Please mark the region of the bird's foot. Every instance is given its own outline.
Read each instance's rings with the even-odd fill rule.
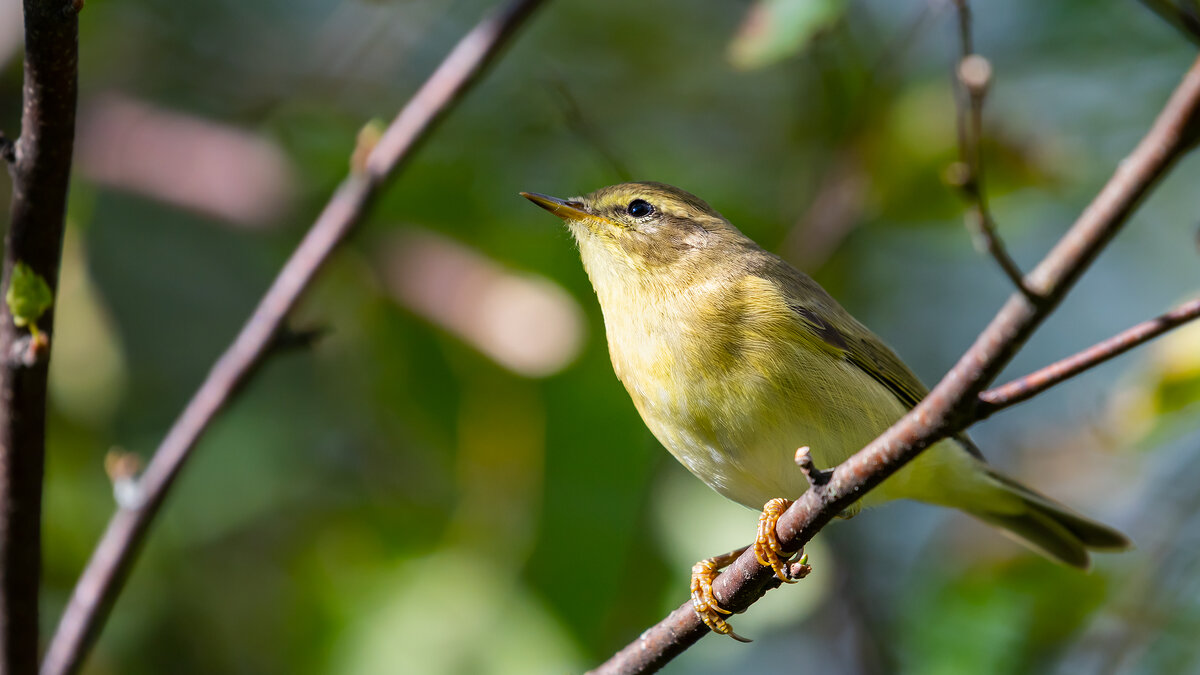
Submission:
[[[692,568],[691,593],[693,608],[698,616],[713,632],[731,637],[742,642],[752,641],[735,633],[725,620],[723,615],[728,615],[732,612],[719,606],[712,589],[712,584],[721,569],[729,565],[741,555],[748,547],[697,562]]]
[[[800,566],[794,573],[789,564],[795,556],[803,551],[788,552],[783,550],[776,534],[776,526],[779,519],[793,501],[782,498],[775,498],[766,503],[760,516],[754,550],[757,559],[761,565],[771,568],[777,578],[786,583],[794,583],[808,574],[807,556],[803,554],[798,562]]]
[[[767,502],[759,520],[758,531],[754,547],[755,556],[761,565],[772,569],[776,577],[785,582],[792,583],[807,576],[811,569],[807,562],[807,556],[800,551],[788,552],[782,549],[775,532],[777,521],[791,504],[791,500],[777,498]],[[703,623],[716,633],[727,635],[743,642],[751,641],[735,633],[725,619],[732,612],[721,607],[714,595],[712,585],[720,570],[734,562],[749,546],[697,562],[692,568],[691,595],[694,610]],[[799,560],[792,561],[799,552]]]

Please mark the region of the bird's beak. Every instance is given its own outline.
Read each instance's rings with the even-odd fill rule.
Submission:
[[[538,193],[520,192],[520,195],[526,198],[535,204],[561,218],[570,221],[593,217],[585,208],[581,202],[565,200]]]

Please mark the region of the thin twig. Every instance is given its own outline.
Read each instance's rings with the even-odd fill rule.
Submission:
[[[17,327],[8,303],[0,303],[0,673],[21,674],[36,673],[39,643],[38,591],[40,586],[41,518],[48,363],[53,329],[53,310],[41,315],[29,329]],[[7,295],[17,263],[25,265],[54,292],[59,271],[74,134],[77,87],[78,16],[68,3],[24,0],[25,41],[24,94],[21,134],[15,142],[3,141],[0,153],[8,163],[14,187],[3,264],[3,295]],[[34,325],[39,337],[30,337]]]
[[[331,332],[330,327],[322,325],[293,328],[283,325],[275,335],[268,349],[269,354],[280,354],[288,352],[311,349],[319,341]]]
[[[463,38],[396,117],[360,168],[343,182],[271,286],[230,347],[223,354],[155,452],[138,484],[141,500],[132,508],[118,509],[81,576],[48,649],[41,674],[63,675],[77,671],[114,603],[150,525],[188,457],[210,423],[257,368],[268,353],[283,322],[335,248],[365,216],[379,190],[403,166],[414,150],[476,80],[542,0],[516,0],[483,20]]]
[[[1045,300],[1033,305],[1020,293],[1013,294],[970,348],[923,400],[876,440],[835,468],[828,484],[808,489],[779,520],[775,531],[784,550],[799,550],[828,522],[926,448],[976,422],[978,394],[989,384],[1069,291],[1072,286],[1176,160],[1194,146],[1200,129],[1200,60],[1195,61],[1149,131],[1054,248],[1029,276],[1029,285]],[[658,669],[709,632],[688,603],[684,604],[592,672],[599,673],[647,673]],[[752,554],[741,556],[714,581],[713,589],[722,607],[735,612],[743,611],[776,582],[771,569],[761,566]]]
[[[560,109],[567,128],[582,142],[592,150],[602,162],[606,164],[620,181],[627,182],[633,180],[632,175],[627,165],[618,155],[604,134],[584,112],[570,89],[566,79],[556,75],[549,82],[552,89],[557,95]]]
[[[954,0],[958,18],[960,53],[954,72],[959,161],[951,167],[948,178],[950,182],[959,188],[969,203],[967,224],[972,233],[977,249],[990,255],[1015,287],[1034,304],[1040,303],[1042,299],[1029,288],[1019,267],[1011,257],[997,232],[995,222],[989,207],[984,181],[984,166],[982,155],[983,103],[990,85],[992,73],[990,63],[983,57],[974,52],[971,23],[971,11],[967,0]]]
[[[1195,2],[1190,2],[1188,7],[1183,7],[1170,0],[1140,0],[1142,4],[1172,26],[1184,37],[1195,44],[1200,45],[1200,11]]]
[[[1134,326],[1089,348],[1029,374],[983,392],[979,395],[980,408],[977,414],[980,419],[1033,397],[1049,388],[1155,338],[1176,327],[1200,317],[1200,298],[1190,301],[1162,315]]]
[[[833,474],[832,469],[818,469],[815,465],[809,446],[803,446],[796,451],[794,461],[800,469],[811,487],[821,487],[828,483]]]

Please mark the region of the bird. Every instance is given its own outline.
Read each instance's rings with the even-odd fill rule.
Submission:
[[[809,480],[796,461],[797,449],[807,448],[816,466],[833,467],[866,445],[916,405],[929,391],[899,356],[809,277],[755,243],[706,202],[683,189],[656,182],[628,182],[567,199],[527,191],[519,194],[562,219],[572,234],[601,309],[613,369],[650,432],[685,468],[721,495],[761,513],[754,549],[759,561],[783,581],[794,581],[789,562],[798,552],[783,551],[775,535],[775,523],[792,501],[809,489]],[[1089,551],[1122,551],[1132,545],[1124,534],[1074,511],[990,467],[969,437],[962,433],[934,444],[872,490],[843,515],[890,500],[909,499],[961,510],[997,528],[1050,560],[1086,570],[1090,563]],[[743,640],[729,625],[711,587],[716,575],[742,551],[699,561],[692,571],[692,607],[712,631]]]

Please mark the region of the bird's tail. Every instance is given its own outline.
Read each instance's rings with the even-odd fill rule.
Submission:
[[[978,451],[965,436],[940,443],[927,450],[879,486],[877,500],[907,498],[959,509],[999,528],[1018,541],[1050,559],[1085,570],[1090,564],[1089,551],[1116,551],[1131,548],[1131,541],[1121,532],[1087,518],[1004,475],[985,463]]]
[[[1132,544],[1126,536],[1115,529],[1089,519],[1054,501],[987,467],[987,482],[992,490],[998,491],[993,499],[985,498],[960,507],[980,519],[999,528],[1018,541],[1050,559],[1085,570],[1091,565],[1088,551],[1117,551],[1131,548]],[[989,504],[1003,507],[989,509]]]

